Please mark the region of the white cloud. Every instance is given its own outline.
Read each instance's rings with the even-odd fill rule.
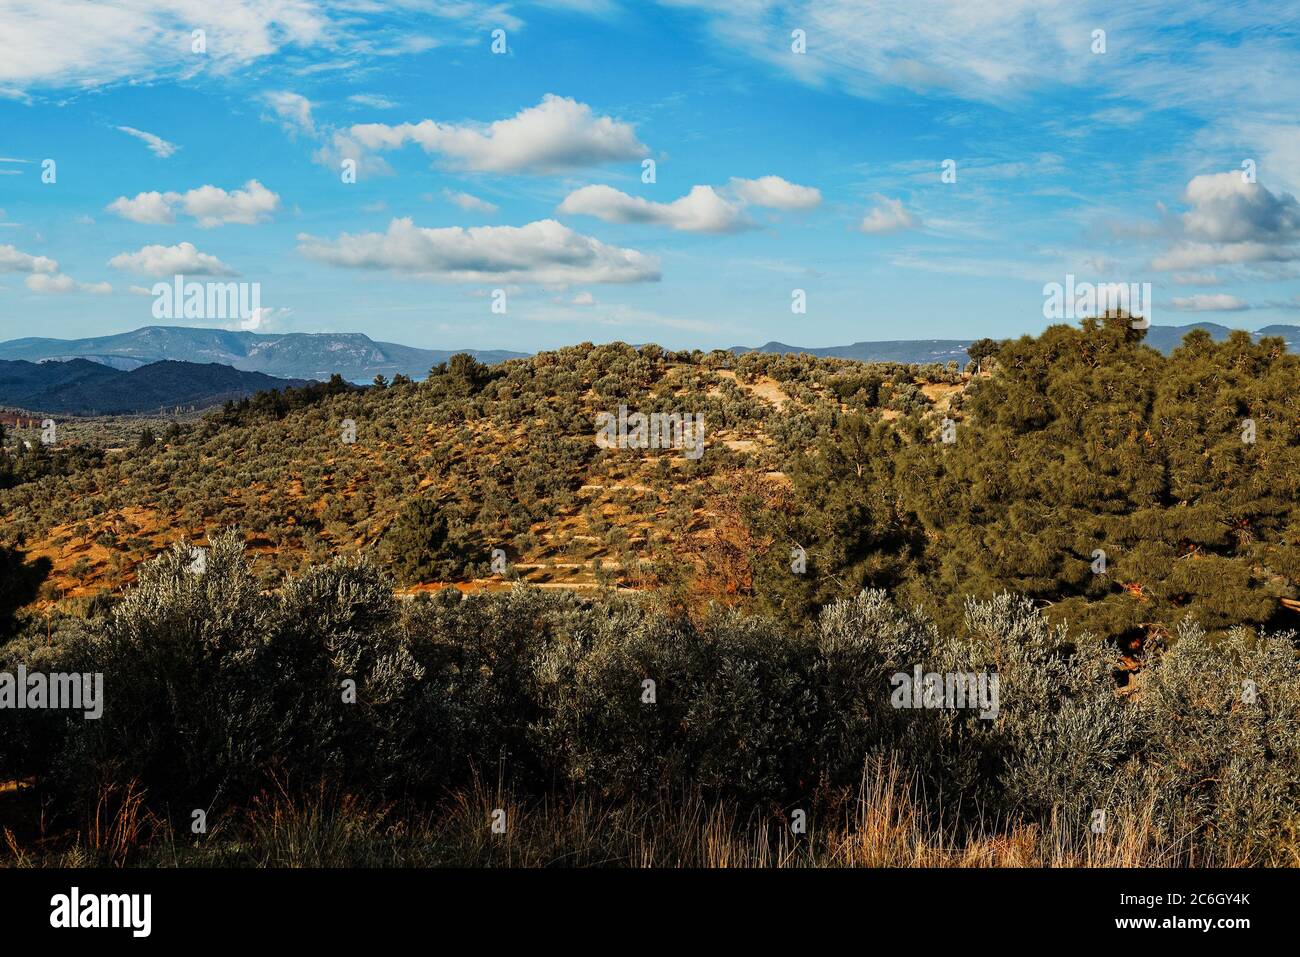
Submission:
[[[920,225],[919,220],[905,208],[901,200],[888,198],[881,195],[875,195],[876,204],[866,215],[859,225],[860,231],[870,234],[886,234],[916,228]]]
[[[121,253],[109,259],[108,265],[117,269],[155,277],[171,276],[179,274],[196,275],[227,276],[236,274],[215,256],[199,252],[195,246],[187,241],[174,246],[148,245],[133,253]]]
[[[537,106],[527,108],[510,118],[496,121],[486,126],[445,124],[429,119],[413,124],[360,124],[349,127],[347,138],[367,150],[399,149],[408,143],[417,143],[426,153],[444,156],[456,167],[477,171],[515,173],[551,173],[614,161],[635,159],[644,156],[648,149],[638,141],[632,125],[594,114],[590,106],[548,93]]]
[[[120,197],[108,205],[106,209],[132,221],[150,224],[174,223],[178,210],[194,218],[202,229],[230,223],[255,224],[268,218],[280,206],[280,197],[254,179],[244,184],[243,188],[229,191],[210,185],[206,185],[183,193],[141,192],[135,198]]]
[[[1175,297],[1170,300],[1175,308],[1186,311],[1242,311],[1250,308],[1249,304],[1237,297],[1227,294],[1199,294],[1188,297]]]
[[[715,233],[734,232],[755,226],[744,216],[742,203],[725,199],[708,186],[694,185],[689,194],[670,203],[659,203],[632,196],[605,185],[588,185],[568,195],[557,209],[562,214],[592,216],[607,222],[622,223],[648,223],[668,226],[674,230]]]
[[[794,184],[778,176],[769,175],[756,179],[733,178],[721,192],[708,185],[695,185],[687,195],[668,203],[660,203],[629,195],[606,185],[589,185],[570,193],[557,208],[559,213],[574,215],[587,215],[614,223],[652,223],[681,231],[723,233],[754,228],[758,225],[745,216],[745,206],[751,205],[787,210],[812,208],[821,202],[820,190]]]
[[[316,136],[316,128],[312,113],[313,105],[306,97],[286,91],[264,93],[262,98],[279,119],[286,130],[295,135],[300,132],[312,137]]]
[[[1173,283],[1181,285],[1200,285],[1207,286],[1218,285],[1220,281],[1219,277],[1213,273],[1177,273],[1172,277]]]
[[[289,53],[295,57],[283,69],[303,74],[332,69],[356,69],[376,59],[417,53],[448,43],[481,42],[492,27],[516,31],[524,25],[501,0],[219,0],[140,0],[111,4],[96,0],[2,0],[0,10],[0,96],[31,102],[26,90],[87,89],[120,82],[144,84],[163,79],[187,79],[199,74],[227,75]],[[206,32],[206,53],[193,52],[191,32],[198,27]]]
[[[1294,22],[1298,4],[1227,4],[1201,0],[1176,4],[1166,0],[1118,5],[1106,0],[1005,0],[995,5],[949,0],[659,0],[665,6],[693,8],[716,42],[812,86],[834,86],[866,99],[888,98],[900,88],[921,91],[944,103],[966,100],[1025,111],[1034,96],[1071,87],[1097,108],[1074,118],[1061,135],[1098,136],[1142,118],[1158,124],[1169,155],[1186,155],[1193,145],[1207,155],[1257,158],[1272,180],[1300,195],[1300,131],[1294,121],[1300,66],[1294,35],[1277,24]],[[1162,122],[1174,115],[1194,117],[1188,142]],[[806,31],[807,53],[791,53],[789,31],[796,26]],[[1092,30],[1106,29],[1107,53],[1092,54]]]
[[[308,0],[223,0],[218,4],[193,0],[137,0],[128,4],[106,4],[89,0],[5,0],[0,38],[0,87],[88,88],[124,80],[143,83],[164,76],[186,76],[205,69],[227,72],[292,46],[304,47],[328,41],[337,31],[325,8]],[[198,25],[206,31],[207,53],[201,56],[192,53],[191,31]]]
[[[210,227],[228,223],[253,224],[268,218],[279,206],[280,200],[278,195],[268,190],[255,179],[247,182],[243,188],[228,192],[218,187],[207,185],[191,190],[178,199],[185,213],[196,218],[200,227]]]
[[[1275,195],[1259,183],[1247,183],[1239,170],[1195,176],[1187,185],[1182,198],[1194,208],[1183,216],[1184,229],[1189,238],[1214,242],[1263,241],[1291,242],[1300,237],[1300,203],[1290,194]]]
[[[884,87],[955,91],[965,99],[988,100],[1017,97],[1024,89],[1047,82],[1082,80],[1091,64],[1089,42],[1097,11],[1089,11],[1090,0],[1008,0],[992,6],[955,0],[796,0],[778,5],[770,0],[670,0],[675,5],[702,8],[714,33],[725,43],[811,84],[834,81],[854,94],[876,97]],[[790,51],[789,31],[796,26],[806,31],[807,53],[798,56]],[[1104,23],[1114,34],[1120,34],[1114,13]]]
[[[58,261],[42,256],[35,256],[22,252],[12,245],[0,245],[0,272],[20,272],[50,274],[58,272]]]
[[[581,307],[588,307],[595,306],[597,302],[593,294],[588,291],[580,291],[569,300],[570,305]]]
[[[63,294],[75,292],[106,294],[112,292],[109,283],[81,283],[60,272],[58,262],[48,257],[27,254],[10,245],[0,245],[0,272],[27,273],[25,284],[29,290],[42,294]]]
[[[107,211],[114,212],[124,218],[138,223],[155,224],[174,223],[175,216],[171,203],[166,197],[178,195],[170,193],[165,195],[156,191],[139,193],[135,198],[120,197],[105,207]]]
[[[463,210],[491,214],[498,211],[498,206],[467,193],[443,189],[443,195],[445,199]]]
[[[1181,199],[1192,208],[1173,222],[1180,235],[1174,246],[1157,256],[1152,262],[1152,268],[1159,270],[1191,270],[1222,265],[1289,262],[1300,258],[1300,203],[1289,193],[1275,194],[1261,184],[1246,182],[1239,170],[1221,173],[1198,175],[1189,181]]]
[[[374,94],[354,94],[347,97],[348,102],[358,106],[384,110],[396,108],[397,103],[385,97]]]
[[[108,294],[112,292],[111,285],[105,282],[95,283],[81,283],[62,273],[35,273],[28,276],[25,283],[29,290],[40,294],[57,295],[81,292],[96,294]]]
[[[1266,6],[1155,2],[1117,6],[1104,0],[1007,0],[993,5],[958,0],[712,0],[660,0],[667,5],[700,9],[708,27],[720,41],[811,84],[834,83],[854,94],[874,99],[890,88],[945,92],[969,101],[1016,102],[1034,90],[1080,84],[1108,96],[1103,118],[1130,120],[1144,105],[1241,113],[1241,103],[1251,103],[1251,111],[1286,106],[1293,97],[1296,64],[1290,36],[1276,32],[1277,12]],[[789,30],[796,26],[806,31],[807,53],[795,56],[790,49]],[[1093,29],[1107,30],[1107,53],[1091,53]],[[1207,75],[1217,80],[1192,101],[1185,94]]]
[[[519,227],[507,226],[456,227],[435,229],[416,227],[410,218],[392,220],[386,233],[343,234],[333,241],[301,233],[299,251],[310,259],[344,267],[386,270],[433,279],[457,282],[514,281],[524,283],[617,283],[657,281],[661,274],[656,260],[637,251],[611,246],[573,231],[554,220],[542,220]]]
[[[745,202],[752,205],[780,209],[806,209],[818,206],[822,199],[820,191],[816,188],[796,185],[776,175],[768,175],[755,179],[746,179],[734,178],[730,181],[733,191]]]
[[[119,126],[115,128],[146,143],[150,151],[160,158],[168,158],[180,148],[176,145],[164,140],[157,135],[126,126]]]
[[[1152,260],[1152,268],[1162,271],[1204,268],[1220,265],[1234,265],[1275,262],[1287,262],[1300,259],[1300,250],[1283,246],[1252,242],[1243,242],[1220,245],[1201,243],[1181,243]]]

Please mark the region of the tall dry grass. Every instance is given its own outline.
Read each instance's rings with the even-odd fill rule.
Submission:
[[[136,789],[107,789],[100,806],[106,809],[62,853],[37,855],[10,842],[10,866],[136,864],[160,866],[351,867],[459,866],[463,867],[838,868],[1023,868],[1244,866],[1252,861],[1231,855],[1213,860],[1198,857],[1190,826],[1171,835],[1157,827],[1154,800],[1109,817],[1105,830],[1095,834],[1088,819],[1058,811],[1042,821],[951,823],[919,793],[915,780],[894,763],[881,761],[866,768],[857,792],[807,812],[807,833],[792,833],[790,808],[743,814],[734,806],[691,793],[647,801],[612,804],[586,794],[517,801],[502,784],[479,781],[430,810],[371,801],[322,786],[304,791],[276,784],[240,813],[217,818],[210,833],[194,839],[185,827],[167,828],[141,815],[142,797]],[[491,824],[497,810],[505,812],[505,833],[494,833]],[[1300,863],[1294,843],[1289,856]]]

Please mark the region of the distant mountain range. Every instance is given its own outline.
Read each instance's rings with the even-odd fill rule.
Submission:
[[[88,415],[170,411],[179,406],[203,408],[264,390],[306,385],[307,380],[275,378],[262,373],[238,370],[225,365],[169,361],[156,362],[126,371],[81,358],[58,362],[0,361],[0,404],[40,413]]]
[[[968,360],[966,349],[974,340],[900,340],[856,342],[850,345],[817,348],[796,346],[774,341],[755,348],[736,346],[729,351],[738,354],[754,351],[768,353],[805,353],[821,357],[833,357],[868,361],[919,364],[955,360],[964,365]],[[1201,322],[1182,326],[1152,326],[1147,330],[1146,343],[1168,354],[1179,345],[1185,335],[1195,329],[1204,329],[1216,340],[1224,340],[1233,329],[1215,323]],[[1284,338],[1291,352],[1300,352],[1300,326],[1274,324],[1251,333],[1255,339],[1268,336]]]
[[[0,360],[67,363],[75,358],[83,362],[65,374],[85,377],[85,364],[127,372],[162,363],[199,364],[219,363],[235,370],[278,377],[260,388],[284,388],[284,379],[326,379],[336,372],[351,382],[369,383],[377,374],[390,378],[398,372],[422,380],[432,366],[447,361],[456,351],[423,349],[376,341],[361,333],[292,333],[280,335],[195,328],[152,326],[121,334],[72,340],[25,338],[0,343]],[[845,346],[807,347],[772,341],[756,348],[737,346],[729,350],[737,354],[754,351],[769,353],[807,353],[815,356],[902,363],[967,362],[967,348],[974,339],[921,339],[856,342]],[[1191,329],[1203,329],[1220,341],[1233,330],[1215,323],[1204,322],[1181,326],[1151,326],[1145,341],[1168,354]],[[210,374],[195,385],[203,395],[246,394],[257,389],[252,380],[220,381]],[[149,398],[148,408],[193,403],[200,400],[171,398],[174,383],[160,378],[156,392],[144,388],[140,394]],[[1283,338],[1291,351],[1300,352],[1300,326],[1273,325],[1252,333],[1255,337],[1276,336]],[[498,350],[463,350],[486,364],[527,357],[527,353]],[[70,405],[91,406],[93,396],[73,397],[68,393]],[[102,400],[93,407],[106,412],[118,404]],[[8,391],[0,391],[0,402],[17,402]],[[150,377],[144,376],[134,381],[137,388]],[[155,370],[153,377],[164,376],[163,370]]]
[[[267,334],[184,327],[152,326],[125,333],[100,337],[66,340],[43,338],[23,338],[0,343],[0,359],[30,361],[84,359],[124,371],[166,360],[194,363],[217,363],[237,369],[281,377],[325,380],[335,373],[352,382],[368,382],[381,374],[389,378],[398,373],[423,379],[431,367],[447,360],[457,351],[467,351],[481,362],[490,364],[527,355],[510,351],[430,350],[376,341],[361,333],[303,333]]]

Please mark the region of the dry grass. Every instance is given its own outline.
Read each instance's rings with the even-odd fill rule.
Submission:
[[[1045,821],[959,828],[942,823],[895,764],[878,764],[865,773],[857,793],[832,808],[808,813],[806,833],[792,833],[790,809],[742,814],[735,807],[693,795],[613,805],[588,796],[519,801],[500,785],[483,783],[452,795],[431,812],[334,792],[327,788],[292,792],[278,784],[241,813],[221,815],[210,834],[193,838],[184,824],[174,832],[146,810],[142,793],[133,787],[105,789],[88,828],[60,852],[25,850],[8,834],[8,866],[139,864],[162,866],[357,867],[457,866],[465,867],[834,868],[1101,868],[1239,866],[1244,860],[1198,860],[1186,831],[1174,839],[1160,837],[1150,804],[1127,815],[1099,835],[1058,813]],[[498,811],[504,812],[505,832],[492,829]]]

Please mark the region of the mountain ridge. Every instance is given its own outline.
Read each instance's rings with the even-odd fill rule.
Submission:
[[[309,380],[272,377],[263,373],[241,370],[217,363],[195,363],[167,360],[125,371],[82,358],[76,358],[61,362],[36,362],[0,359],[0,404],[35,412],[80,415],[133,414],[189,406],[205,408],[267,390],[306,386]]]
[[[125,333],[70,340],[30,337],[0,342],[0,360],[59,361],[81,358],[124,371],[161,361],[223,364],[237,370],[285,378],[325,380],[336,373],[353,382],[369,381],[379,374],[389,378],[397,374],[423,378],[431,367],[446,361],[457,352],[466,351],[487,365],[526,355],[504,350],[430,350],[373,340],[363,333],[260,333],[176,326],[148,326]]]

